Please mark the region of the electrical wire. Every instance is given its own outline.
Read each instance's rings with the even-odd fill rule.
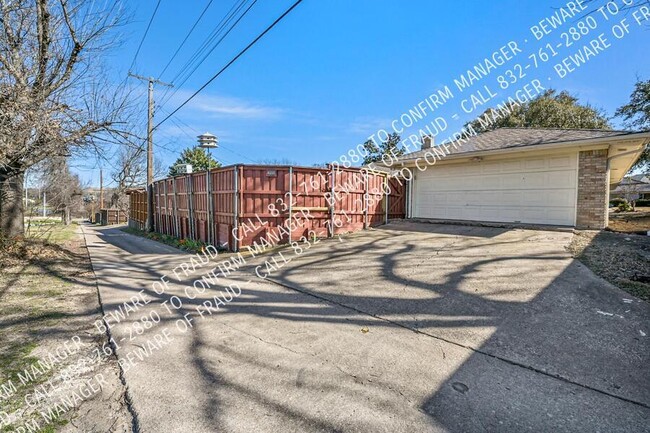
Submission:
[[[135,64],[137,58],[148,33],[155,17],[161,2],[161,0],[158,0],[154,10],[146,28],[145,32],[139,44],[133,59],[129,68],[130,72],[133,68]]]
[[[253,46],[265,35],[287,16],[290,12],[298,6],[303,0],[298,0],[281,15],[270,25],[251,42],[232,59],[221,69],[188,98],[161,121],[155,125],[153,129],[157,128],[187,104],[234,63]]]
[[[188,134],[183,128],[181,124],[188,128],[194,132],[198,135],[202,134],[193,127],[185,122],[177,116],[174,116],[169,120],[173,123],[187,136],[194,141],[195,138]],[[219,147],[235,155],[254,163],[258,163],[250,158],[233,150],[226,146],[222,143],[219,143]],[[167,111],[161,108],[161,111],[167,112]]]
[[[235,2],[228,11],[221,19],[211,32],[203,41],[200,45],[180,69],[173,78],[172,81],[175,81],[191,67],[195,60],[199,58],[202,54],[218,36],[221,32],[228,24],[233,17],[242,9],[245,3],[250,0],[236,0]]]
[[[172,83],[176,84],[175,89],[166,89],[161,99],[161,105],[165,105],[180,89],[180,88],[196,71],[205,61],[214,50],[234,28],[239,22],[250,10],[257,0],[253,0],[253,2],[235,22],[228,29],[225,34],[210,47],[214,40],[218,38],[229,23],[239,12],[249,0],[240,0],[238,6],[236,2],[227,14],[226,14],[208,37],[172,79]],[[181,83],[177,85],[178,79],[182,79]]]
[[[203,17],[208,9],[210,7],[214,0],[209,0],[209,1],[199,16],[196,20],[187,34],[172,56],[171,58],[158,76],[159,80],[161,77],[166,71],[176,57]]]

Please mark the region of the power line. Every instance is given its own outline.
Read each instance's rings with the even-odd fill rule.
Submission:
[[[250,0],[236,0],[236,1],[211,32],[204,40],[199,47],[185,63],[180,69],[178,73],[173,77],[172,81],[174,81],[182,75],[186,70],[190,68],[193,62],[205,51],[221,32],[235,15],[239,13],[244,4]]]
[[[198,24],[201,20],[208,9],[210,7],[214,0],[210,0],[194,23],[189,31],[168,62],[158,77],[159,79],[163,75],[182,48],[195,29]]]
[[[146,28],[145,32],[139,44],[133,59],[129,68],[130,72],[133,68],[135,64],[138,55],[141,49],[141,48],[151,26],[161,2],[161,0],[158,0],[154,10]]]
[[[233,64],[256,43],[291,12],[295,8],[304,0],[298,0],[289,8],[261,33],[250,43],[242,50],[220,70],[180,105],[175,109],[166,117],[164,119],[154,126],[154,130],[182,108],[190,101]]]
[[[182,82],[178,84],[177,89],[184,85],[187,81],[205,61],[211,54],[221,43],[230,33],[252,8],[258,0],[253,0],[251,4],[247,8],[228,29],[214,45],[210,49],[193,68],[192,70],[187,73]],[[168,97],[167,101],[173,97],[177,90]]]
[[[183,125],[199,135],[202,134],[198,130],[193,127],[185,122],[180,118],[175,115],[169,120],[173,123],[187,136],[191,139],[195,139],[185,131],[182,126]],[[235,155],[254,163],[258,163],[250,158],[233,150],[219,142],[219,147]],[[161,111],[168,112],[161,108],[160,108]]]
[[[238,6],[236,1],[231,8],[211,33],[172,79],[173,82],[182,77],[182,81],[171,94],[167,97],[169,90],[163,96],[161,105],[166,104],[176,93],[180,88],[195,72],[207,58],[233,29],[248,12],[256,2],[258,0],[253,0],[253,2],[236,21],[230,27],[224,35],[209,48],[211,43],[219,36],[229,23],[239,12],[249,0],[240,0]],[[204,54],[209,49],[205,56]]]

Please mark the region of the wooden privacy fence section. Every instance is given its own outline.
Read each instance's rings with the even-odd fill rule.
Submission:
[[[263,243],[275,245],[305,238],[332,236],[341,233],[354,231],[386,223],[389,219],[405,218],[406,198],[404,180],[388,177],[385,173],[371,172],[356,168],[344,169],[277,166],[238,165],[210,170],[208,177],[205,171],[156,181],[153,186],[154,208],[154,230],[159,233],[201,241],[237,251],[242,247]],[[130,195],[130,226],[144,229],[146,220],[146,191],[133,191]]]
[[[130,218],[125,210],[116,209],[110,208],[112,209],[100,209],[100,211],[95,214],[94,223],[98,223],[102,225],[112,225],[126,223],[127,221],[127,217]],[[145,214],[146,212],[146,202],[145,204]]]
[[[147,210],[147,197],[145,189],[131,189],[126,192],[129,197],[129,217],[128,221],[129,227],[135,228],[141,230],[145,230],[146,226]]]

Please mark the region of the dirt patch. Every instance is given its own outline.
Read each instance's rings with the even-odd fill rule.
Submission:
[[[647,233],[650,229],[650,208],[646,207],[637,207],[635,212],[624,212],[620,213],[616,212],[611,212],[609,216],[609,222],[608,229],[615,232],[632,233]]]
[[[605,231],[576,231],[568,250],[596,274],[613,284],[639,298],[650,302],[650,237],[640,235],[616,233]]]
[[[56,244],[35,238],[5,245],[0,254],[0,392],[0,431],[71,432],[131,432],[131,418],[125,403],[125,390],[120,380],[117,364],[104,335],[95,328],[94,324],[101,316],[94,277],[83,238],[74,227],[52,228]]]

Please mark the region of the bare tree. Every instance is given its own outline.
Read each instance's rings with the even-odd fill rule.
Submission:
[[[67,163],[67,159],[62,157],[55,157],[45,161],[43,165],[43,174],[44,188],[47,192],[49,207],[56,213],[61,213],[62,222],[66,225],[71,224],[72,213],[78,214],[83,210],[82,185],[79,177],[71,172]]]
[[[620,183],[618,189],[621,196],[632,206],[632,211],[636,210],[636,200],[638,200],[640,196],[641,187],[645,184],[637,181],[631,177],[630,177],[623,180],[625,181]]]
[[[143,146],[138,147],[125,145],[121,147],[117,157],[116,169],[111,174],[112,180],[116,185],[111,196],[110,202],[110,206],[128,212],[129,201],[126,192],[129,189],[140,187],[146,187],[146,152]],[[165,172],[159,159],[154,160],[154,178],[158,178],[164,176]]]
[[[120,1],[100,2],[89,2],[82,0],[0,0],[0,234],[12,237],[23,233],[22,183],[25,170],[47,158],[65,157],[81,149],[99,149],[106,142],[119,142],[127,133],[120,130],[129,99],[125,91],[118,87],[112,92],[102,76],[101,54],[118,42],[115,29],[123,23],[123,12]]]

